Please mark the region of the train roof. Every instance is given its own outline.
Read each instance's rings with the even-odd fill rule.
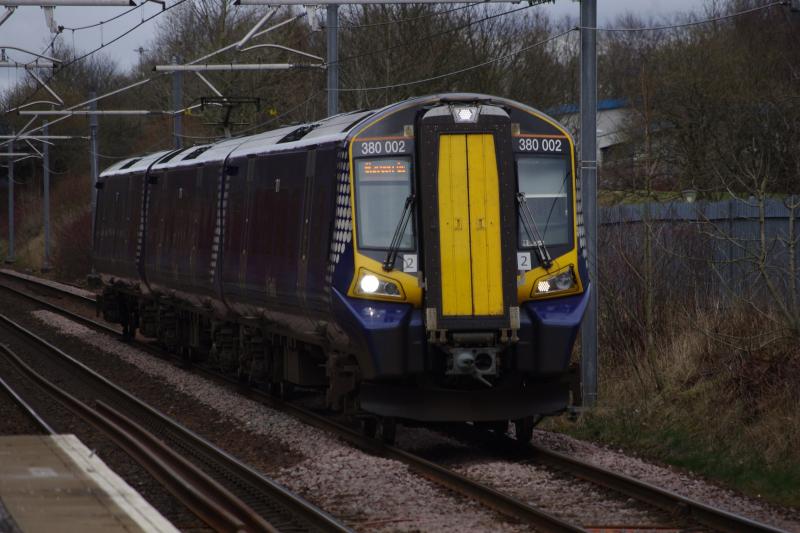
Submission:
[[[324,143],[344,141],[358,130],[360,126],[370,117],[376,119],[383,115],[405,108],[452,102],[483,102],[515,107],[542,114],[530,107],[519,102],[483,94],[469,93],[444,93],[434,95],[412,98],[372,110],[361,110],[338,114],[315,122],[288,126],[252,135],[227,139],[214,143],[199,145],[177,150],[168,150],[129,158],[116,163],[102,172],[100,177],[146,171],[152,164],[152,169],[165,169],[211,162],[219,162],[230,156],[242,156],[263,154],[300,148]]]

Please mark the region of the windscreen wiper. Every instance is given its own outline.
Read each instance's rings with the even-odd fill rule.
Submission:
[[[534,244],[537,256],[541,265],[547,270],[552,266],[553,262],[549,252],[539,231],[529,207],[528,207],[524,193],[519,192],[517,195],[521,222],[529,238]]]
[[[415,195],[411,194],[406,198],[404,208],[395,230],[393,237],[382,265],[384,271],[389,271],[393,270],[397,254],[399,248],[407,226],[413,212],[412,208],[415,200]]]

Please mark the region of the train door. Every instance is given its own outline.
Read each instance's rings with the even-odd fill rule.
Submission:
[[[431,340],[442,343],[451,332],[481,330],[506,339],[519,325],[519,311],[516,299],[516,185],[514,174],[510,119],[503,109],[483,105],[472,121],[458,121],[455,104],[429,109],[418,123],[420,145],[418,150],[420,215],[425,253],[423,257],[425,288],[424,298],[425,322]]]
[[[492,134],[443,134],[440,139],[438,174],[438,197],[442,306],[443,316],[495,315],[503,315],[503,301],[499,212],[499,189],[494,140]]]

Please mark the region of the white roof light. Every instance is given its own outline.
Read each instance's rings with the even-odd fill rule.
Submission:
[[[474,106],[466,106],[464,107],[458,106],[453,108],[452,112],[454,119],[456,123],[476,123],[479,113],[479,109]]]

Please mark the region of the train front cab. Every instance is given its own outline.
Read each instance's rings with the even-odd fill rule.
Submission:
[[[573,142],[567,133],[550,119],[531,110],[502,102],[467,99],[401,109],[362,128],[350,142],[351,206],[354,214],[352,279],[345,295],[334,289],[337,313],[348,332],[362,343],[360,400],[362,409],[381,416],[433,421],[473,420],[484,421],[516,419],[560,412],[570,404],[570,355],[588,297],[586,268],[578,252]]]

